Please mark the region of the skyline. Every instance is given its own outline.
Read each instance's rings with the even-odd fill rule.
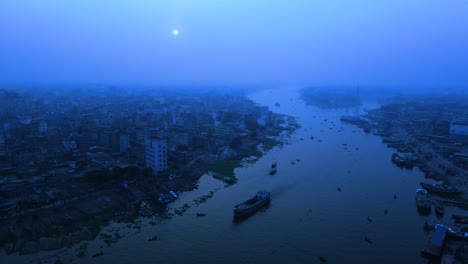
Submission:
[[[449,2],[435,1],[392,1],[377,3],[363,0],[344,3],[337,1],[295,1],[287,4],[283,1],[159,1],[104,1],[97,3],[90,0],[61,2],[55,0],[22,2],[8,0],[0,2],[0,72],[0,84],[51,83],[166,84],[225,84],[322,85],[364,85],[440,87],[466,87],[468,63],[468,23],[468,2],[459,0]],[[180,30],[178,35],[172,34],[175,29]]]

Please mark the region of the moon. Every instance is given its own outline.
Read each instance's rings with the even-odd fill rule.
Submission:
[[[174,36],[178,36],[180,32],[179,31],[178,29],[174,29],[173,28],[172,33]]]

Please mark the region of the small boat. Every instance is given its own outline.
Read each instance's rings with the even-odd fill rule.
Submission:
[[[435,225],[430,225],[426,219],[423,229],[425,230],[423,231],[431,231],[435,230]]]
[[[197,216],[202,217],[202,216],[206,216],[206,214],[204,213],[197,213]]]
[[[453,237],[451,238],[457,239],[468,240],[468,233],[460,231],[456,231],[451,228],[448,228],[447,235],[448,236]]]
[[[173,191],[169,191],[170,196],[174,198],[174,199],[178,197],[176,193]]]
[[[468,219],[468,215],[453,214],[452,213],[452,218],[457,219]]]
[[[267,191],[265,190],[261,190],[256,193],[254,197],[251,198],[246,201],[235,206],[233,210],[234,214],[234,221],[238,220],[243,217],[250,215],[254,213],[264,206],[265,206],[270,203],[270,198],[271,194]]]
[[[277,164],[276,162],[273,162],[271,166],[271,168],[274,168],[272,169],[276,168]]]
[[[416,190],[416,204],[419,209],[426,210],[431,210],[431,201],[427,192],[425,189],[420,188]]]
[[[444,213],[444,207],[440,204],[436,204],[435,209],[435,211],[437,215],[442,216]]]
[[[397,166],[406,168],[410,169],[414,167],[415,163],[414,157],[412,156],[407,156],[401,155],[397,153],[393,153],[391,158],[392,160]]]
[[[101,256],[105,253],[101,250],[91,256],[94,258],[100,256]]]
[[[151,237],[147,240],[150,242],[156,240],[157,240],[157,235],[155,235]]]
[[[454,219],[455,221],[456,222],[460,224],[468,224],[468,218],[457,218],[459,219]]]
[[[367,243],[372,244],[374,243],[366,236],[364,239]]]
[[[276,174],[277,170],[278,169],[274,168],[270,170],[269,174],[272,175]]]

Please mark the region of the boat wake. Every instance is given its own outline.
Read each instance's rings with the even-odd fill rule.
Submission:
[[[272,196],[277,197],[282,195],[290,191],[296,184],[294,183],[290,183],[288,184],[284,184],[270,188],[272,195]]]

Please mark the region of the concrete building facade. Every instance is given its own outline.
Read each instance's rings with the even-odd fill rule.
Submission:
[[[145,149],[145,153],[146,167],[149,167],[153,169],[153,175],[157,176],[158,172],[167,171],[167,144],[166,140],[159,139],[155,138],[150,139],[146,140]]]

